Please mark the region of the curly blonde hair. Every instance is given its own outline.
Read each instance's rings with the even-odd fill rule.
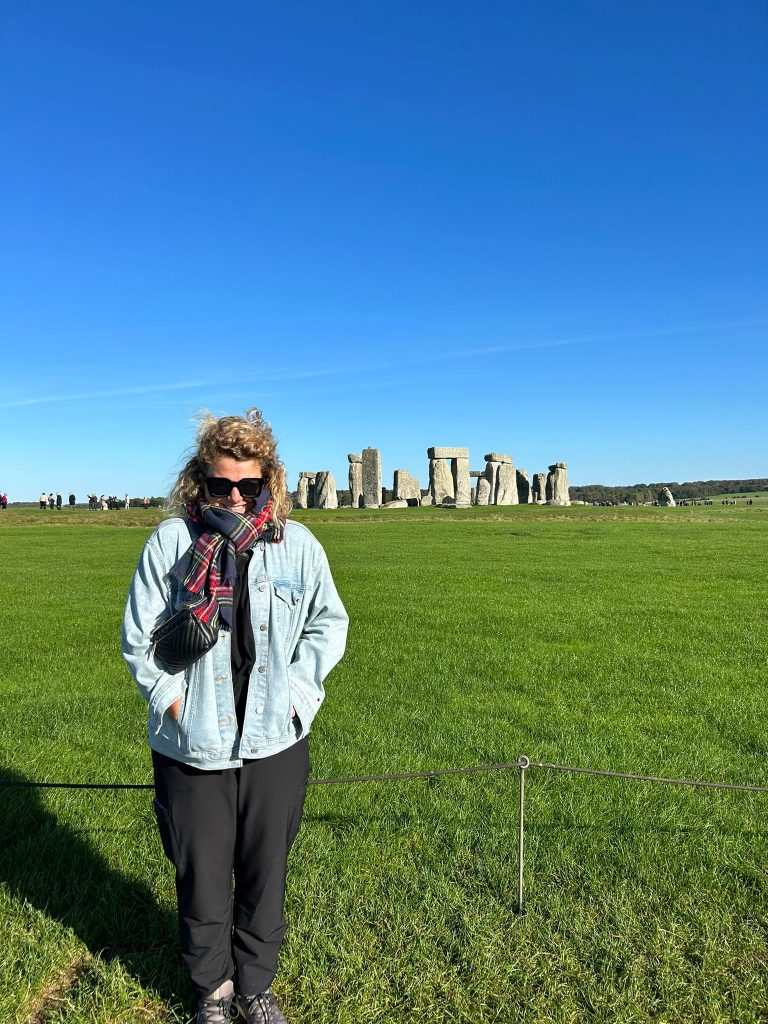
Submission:
[[[258,408],[251,407],[241,416],[227,416],[218,418],[205,409],[199,416],[199,425],[197,430],[195,450],[182,469],[167,501],[166,510],[174,514],[185,515],[187,506],[201,496],[206,469],[219,457],[223,456],[242,461],[258,460],[272,495],[272,522],[279,531],[293,506],[287,492],[285,469],[277,454],[277,443],[270,426]]]

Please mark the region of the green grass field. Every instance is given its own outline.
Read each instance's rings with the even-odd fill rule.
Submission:
[[[327,682],[328,699],[312,733],[313,778],[510,762],[522,751],[537,760],[641,773],[768,785],[768,708],[765,574],[768,504],[747,507],[428,509],[299,513],[324,545],[352,621],[347,656]],[[291,858],[287,908],[289,931],[275,988],[291,1021],[302,1024],[653,1022],[755,1022],[767,1020],[768,795],[684,789],[530,769],[527,792],[526,914],[516,916],[517,773],[310,788],[303,827]],[[148,792],[4,790],[0,851],[0,1021],[17,1024],[187,1021],[193,1010],[177,954],[173,871],[163,856]],[[119,627],[127,585],[156,512],[62,513],[12,510],[0,514],[5,599],[0,606],[1,749],[5,781],[150,782],[145,709],[119,654]]]

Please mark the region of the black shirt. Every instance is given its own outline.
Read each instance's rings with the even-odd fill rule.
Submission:
[[[231,636],[231,666],[237,722],[240,733],[242,732],[250,673],[255,662],[255,641],[251,620],[248,581],[248,569],[253,550],[249,549],[236,558],[237,575],[233,592],[233,626]]]

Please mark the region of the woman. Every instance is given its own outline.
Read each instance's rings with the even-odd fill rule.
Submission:
[[[161,522],[142,552],[128,597],[123,628],[123,655],[149,707],[149,736],[154,772],[155,808],[164,851],[175,867],[182,955],[198,1000],[198,1024],[223,1024],[235,1005],[248,1024],[286,1024],[270,990],[285,929],[283,905],[287,856],[299,828],[309,770],[307,734],[324,696],[323,681],[344,653],[348,621],[321,545],[306,528],[290,520],[285,474],[271,429],[255,408],[243,416],[205,417],[198,432],[196,450],[181,472],[169,503],[184,514]],[[213,629],[214,646],[183,671],[166,672],[150,637],[158,625],[186,609]]]

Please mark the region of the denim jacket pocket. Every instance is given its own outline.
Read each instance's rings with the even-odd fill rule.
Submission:
[[[276,616],[283,639],[287,641],[291,633],[297,610],[304,589],[288,581],[273,581],[274,593],[278,599],[276,603]]]

